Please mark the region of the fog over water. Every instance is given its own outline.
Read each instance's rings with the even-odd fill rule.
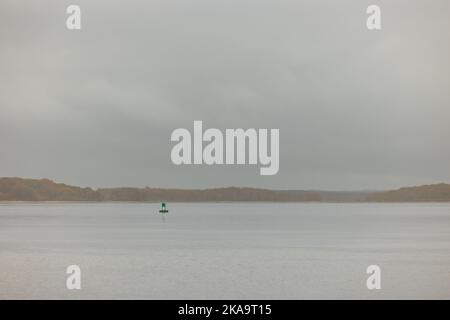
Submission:
[[[13,204],[0,204],[0,298],[89,299],[93,298],[158,299],[224,299],[365,298],[373,299],[386,298],[450,298],[450,204],[407,204],[235,203],[169,204],[169,212],[164,222],[158,212],[159,204],[129,203],[38,203],[31,204],[17,203]],[[82,274],[82,288],[79,292],[66,290],[66,267],[73,264],[80,265]],[[366,287],[366,267],[373,264],[381,266],[381,290],[369,291]]]

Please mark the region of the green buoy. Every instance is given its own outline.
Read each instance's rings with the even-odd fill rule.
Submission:
[[[166,204],[163,202],[161,205],[161,210],[160,208],[159,213],[164,213],[162,214],[167,213],[169,212],[167,208],[166,209]]]

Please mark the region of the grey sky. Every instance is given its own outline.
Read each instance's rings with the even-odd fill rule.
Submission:
[[[338,1],[262,0],[56,1],[30,1],[1,0],[0,5],[0,176],[44,177],[71,184],[86,186],[122,186],[207,187],[236,185],[288,189],[384,189],[398,186],[450,181],[450,18],[450,1]],[[174,166],[170,159],[170,134],[175,128],[184,127],[192,131],[193,120],[203,120],[205,128],[280,128],[280,172],[274,176],[259,176],[259,166]],[[70,31],[65,28],[66,6],[77,3],[82,8],[82,31]],[[366,30],[366,9],[369,4],[379,4],[382,10],[382,31]]]

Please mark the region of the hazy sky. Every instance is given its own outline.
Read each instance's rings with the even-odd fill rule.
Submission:
[[[86,186],[125,186],[204,187],[237,185],[286,189],[384,189],[398,186],[450,181],[450,2],[446,0],[371,1],[199,0],[118,1],[2,0],[0,4],[0,176],[44,177],[71,184]],[[192,131],[193,120],[203,120],[204,127],[224,128],[280,128],[280,170],[276,176],[259,176],[259,166],[175,166],[170,160],[170,134],[174,129],[184,127]],[[66,6],[77,3],[82,9],[82,31],[66,30]],[[382,11],[382,31],[369,31],[366,27],[366,7],[371,4],[379,4]]]

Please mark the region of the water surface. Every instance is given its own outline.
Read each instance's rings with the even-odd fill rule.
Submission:
[[[450,298],[450,204],[369,204],[277,203],[187,203],[168,204],[170,212],[164,221],[158,213],[158,204],[134,203],[4,203],[0,205],[0,299],[24,298],[29,299],[107,299],[111,298],[138,299],[353,299],[385,299]],[[82,272],[82,288],[79,292],[66,290],[66,267],[73,264],[80,265]],[[380,265],[382,272],[381,290],[367,290],[366,285],[366,267],[373,264]]]

